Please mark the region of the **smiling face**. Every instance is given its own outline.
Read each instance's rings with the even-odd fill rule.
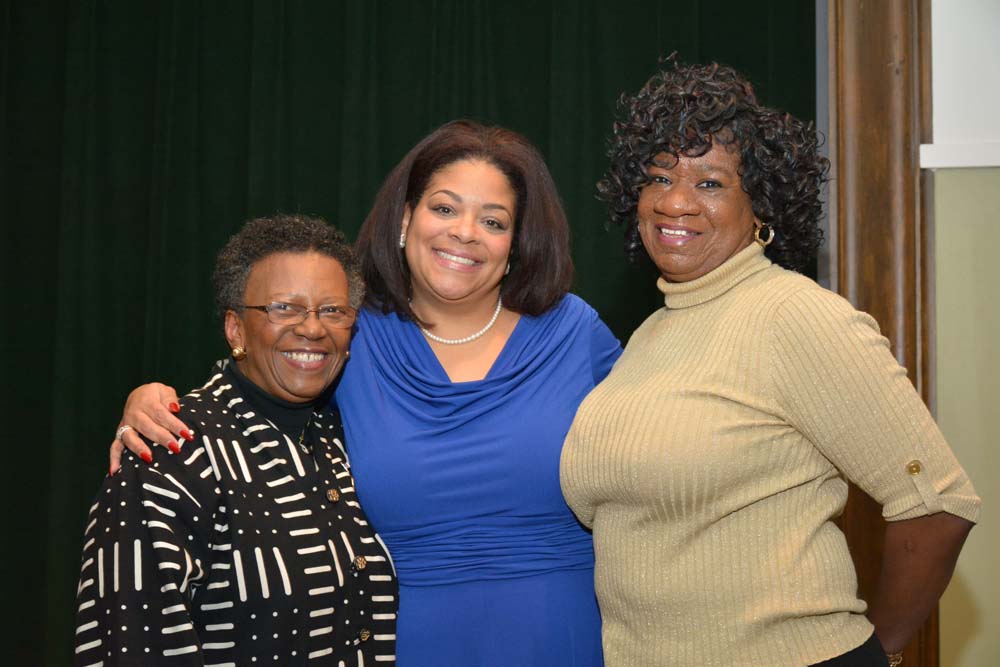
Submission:
[[[662,152],[647,169],[651,180],[641,191],[637,208],[640,234],[644,247],[664,278],[671,282],[684,282],[696,279],[712,271],[752,243],[756,220],[749,195],[742,188],[739,173],[739,153],[715,143],[709,152],[699,157],[681,157],[670,169],[660,165],[670,165],[672,157]]]
[[[406,236],[405,256],[412,278],[413,302],[466,303],[489,302],[491,306],[496,302],[498,289],[506,268],[513,240],[516,211],[516,195],[505,175],[490,163],[475,159],[457,161],[440,169],[431,177],[423,194],[413,209],[404,213],[403,230]]]
[[[308,313],[306,319],[298,325],[279,325],[270,322],[265,312],[245,308],[240,314],[228,310],[225,320],[225,333],[231,347],[245,347],[246,358],[236,363],[243,374],[260,388],[275,397],[292,402],[308,402],[317,398],[334,380],[342,368],[350,340],[350,329],[335,328],[321,322],[315,313]],[[315,252],[295,253],[284,252],[267,256],[254,264],[247,279],[243,304],[253,306],[281,302],[304,305],[308,308],[330,305],[350,306],[347,274],[335,259]]]

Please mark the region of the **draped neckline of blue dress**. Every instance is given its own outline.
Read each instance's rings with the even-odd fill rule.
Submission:
[[[519,315],[518,321],[505,342],[500,352],[494,360],[485,376],[481,379],[456,382],[452,380],[438,358],[426,337],[413,322],[402,323],[412,325],[407,328],[416,333],[416,337],[423,343],[423,348],[426,353],[424,360],[427,364],[428,369],[436,368],[440,375],[442,380],[454,386],[459,386],[490,381],[495,371],[505,363],[510,350],[514,349],[512,343],[522,327],[524,316]]]
[[[571,344],[569,326],[558,317],[536,317],[522,315],[484,379],[453,383],[424,336],[414,322],[402,319],[395,313],[365,312],[359,320],[356,344],[360,342],[357,358],[352,358],[349,364],[363,362],[379,379],[384,395],[393,397],[407,406],[405,411],[425,418],[450,420],[462,415],[458,421],[463,423],[495,407],[495,401],[504,402],[514,389],[536,373],[543,372],[554,356],[559,357]],[[553,311],[566,307],[564,301],[554,307]],[[355,371],[349,367],[344,375],[352,375]]]

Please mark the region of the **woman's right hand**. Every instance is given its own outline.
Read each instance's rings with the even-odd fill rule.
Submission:
[[[116,437],[111,444],[109,474],[113,475],[120,469],[121,457],[125,447],[148,463],[152,463],[152,452],[136,432],[140,433],[154,443],[165,446],[173,453],[179,453],[181,449],[178,443],[184,440],[194,440],[193,432],[173,414],[179,411],[178,396],[172,387],[159,383],[151,383],[139,386],[129,394],[117,432],[121,433],[120,438]],[[120,430],[126,425],[132,428]]]

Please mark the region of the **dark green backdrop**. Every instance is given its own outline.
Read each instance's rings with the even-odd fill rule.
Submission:
[[[471,117],[508,126],[527,134],[546,155],[569,212],[578,276],[575,290],[596,307],[622,339],[661,301],[647,270],[629,268],[622,259],[619,230],[607,231],[593,185],[604,168],[603,151],[615,100],[622,90],[635,90],[654,70],[658,57],[677,50],[686,61],[720,60],[747,72],[765,101],[810,119],[814,114],[814,3],[810,0],[679,2],[664,0],[581,2],[577,0],[437,0],[426,2],[132,1],[0,0],[0,215],[2,219],[3,423],[7,523],[4,528],[3,664],[67,664],[71,655],[75,588],[83,518],[104,470],[107,449],[126,391],[142,381],[160,377],[182,389],[203,379],[212,361],[226,352],[210,312],[208,277],[213,254],[245,218],[278,210],[320,214],[354,236],[382,177],[419,137],[449,118]]]

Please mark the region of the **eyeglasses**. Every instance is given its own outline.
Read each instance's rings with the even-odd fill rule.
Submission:
[[[238,308],[258,310],[264,312],[271,323],[284,326],[297,325],[305,321],[310,311],[315,313],[322,324],[338,328],[349,328],[353,326],[357,316],[357,312],[353,307],[336,305],[325,305],[314,308],[308,308],[299,304],[280,302],[273,302],[267,305],[242,305]]]

